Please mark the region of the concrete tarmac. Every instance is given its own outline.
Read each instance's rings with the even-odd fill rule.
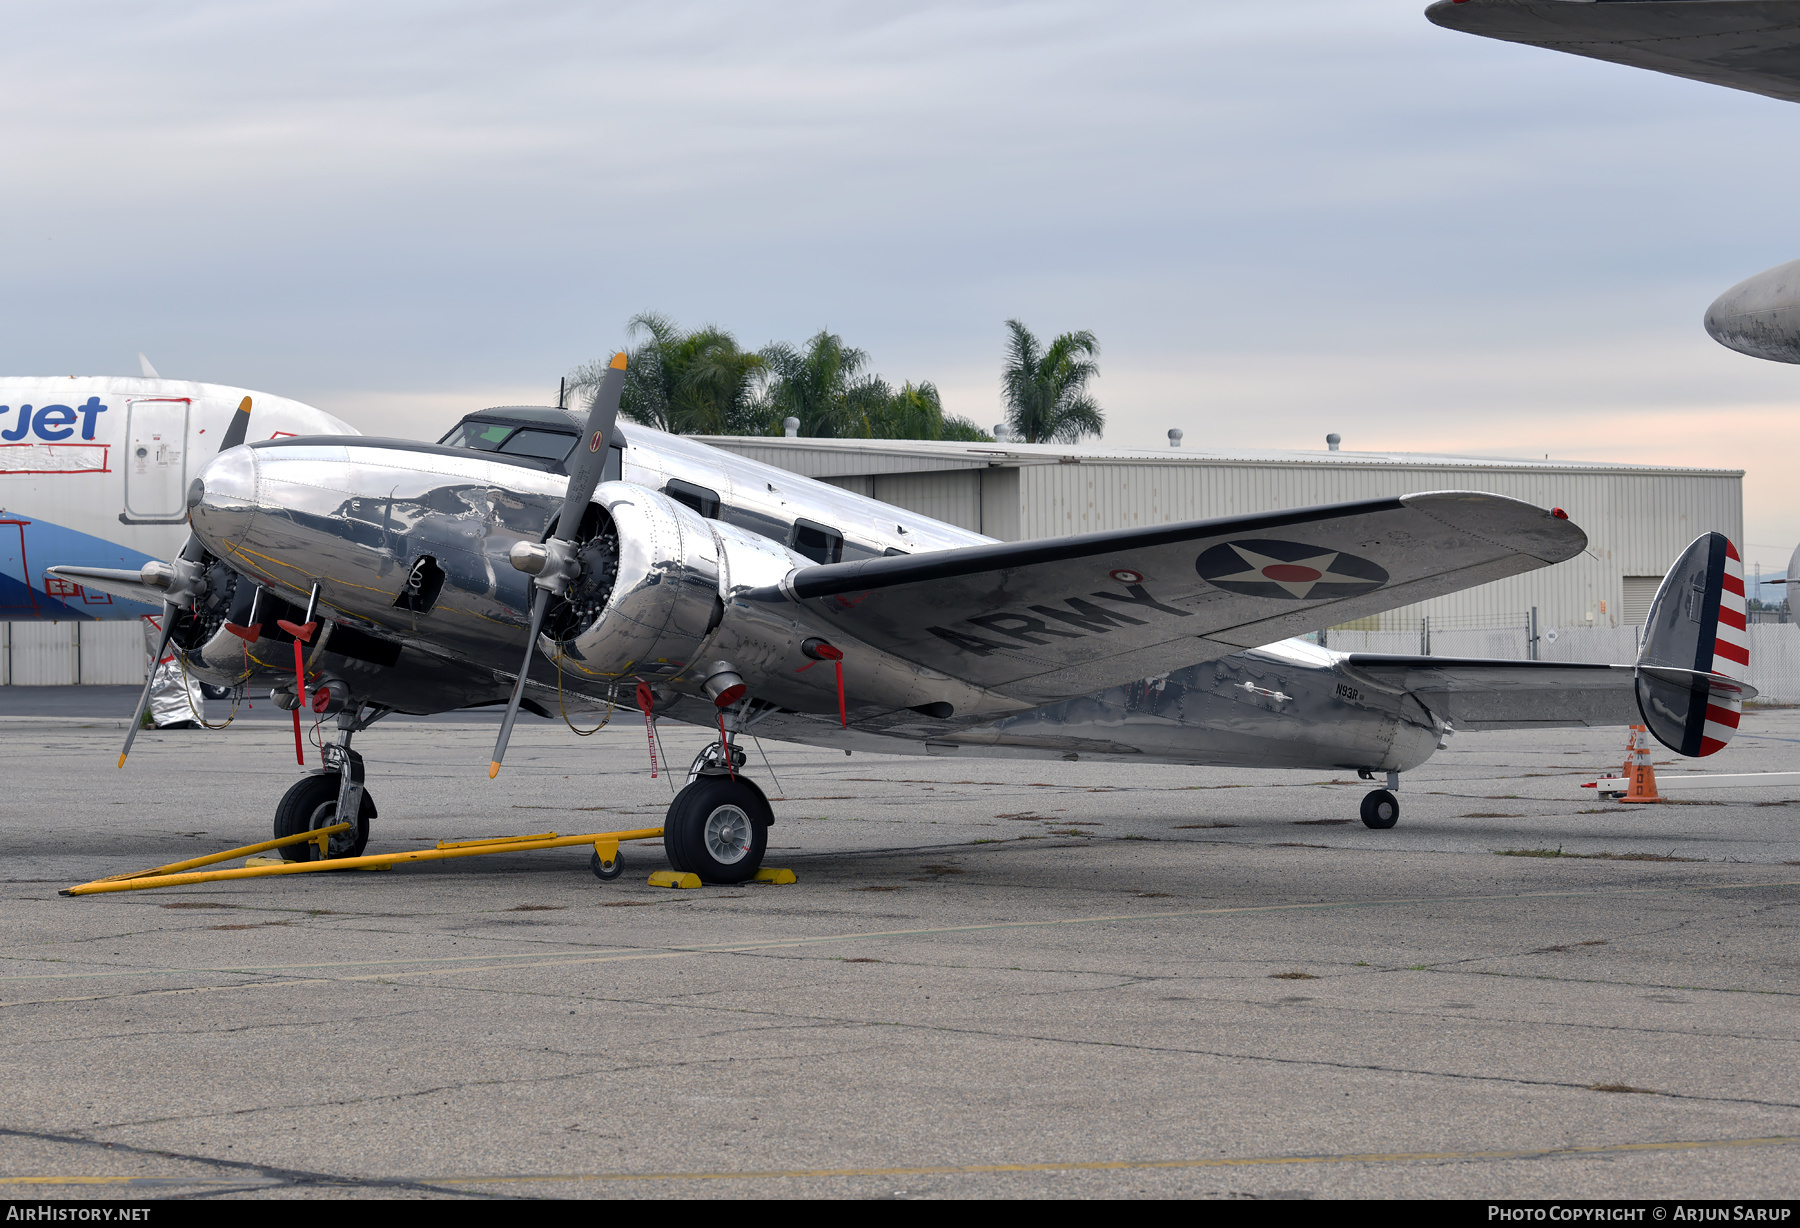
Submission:
[[[64,899],[58,888],[267,838],[274,805],[297,773],[285,724],[145,734],[120,772],[116,722],[23,714],[1,715],[0,1050],[0,1178],[26,1198],[257,1197],[1283,1196],[1792,1198],[1800,1184],[1800,790],[1742,789],[1629,808],[1577,787],[1623,760],[1624,730],[1464,735],[1403,782],[1400,826],[1371,832],[1356,819],[1365,784],[1341,774],[874,756],[766,744],[749,769],[777,800],[768,865],[794,868],[798,884],[676,891],[647,886],[661,850],[628,845],[623,878],[599,882],[581,848]],[[498,781],[486,779],[493,724],[387,722],[358,737],[379,809],[371,853],[478,835],[656,827],[672,790],[649,775],[643,722],[627,711],[587,741],[541,720],[520,728]],[[1747,772],[1800,766],[1800,711],[1755,712],[1724,755],[1660,769]],[[664,752],[684,766],[706,735],[670,726]]]

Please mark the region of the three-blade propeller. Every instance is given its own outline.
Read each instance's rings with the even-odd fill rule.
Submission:
[[[624,385],[627,358],[622,351],[613,357],[590,409],[585,436],[572,453],[567,493],[552,534],[539,548],[523,542],[514,548],[515,566],[535,574],[535,592],[524,658],[501,726],[490,766],[490,779],[497,777],[519,709],[529,670],[538,648],[538,639],[551,596],[564,594],[579,574],[578,533],[594,492],[602,479]]]
[[[171,591],[163,606],[161,637],[148,665],[146,682],[125,739],[118,765],[122,770],[149,704],[156,672],[166,652],[180,612],[193,604],[205,590],[201,565],[205,552],[203,544],[191,531],[174,567],[172,582],[164,584]],[[253,398],[245,396],[235,412],[222,439],[219,449],[222,453],[245,442]]]

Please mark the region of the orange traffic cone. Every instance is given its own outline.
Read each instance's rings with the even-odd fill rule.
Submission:
[[[1644,803],[1659,802],[1663,800],[1657,792],[1654,769],[1650,761],[1649,740],[1647,728],[1641,725],[1632,725],[1630,739],[1624,774],[1629,782],[1627,792],[1619,800],[1626,803]]]

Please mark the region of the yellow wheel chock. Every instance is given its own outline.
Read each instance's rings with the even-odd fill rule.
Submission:
[[[606,865],[617,863],[620,842],[660,838],[663,828],[563,836],[551,832],[509,837],[440,842],[435,848],[346,858],[323,859],[331,835],[349,828],[350,823],[341,823],[311,831],[137,872],[111,876],[59,891],[68,896],[190,885],[198,883],[300,873],[362,869],[390,869],[394,864],[508,852],[592,845],[595,857]],[[204,870],[200,867],[307,841],[319,844],[320,860],[249,865],[232,869]]]

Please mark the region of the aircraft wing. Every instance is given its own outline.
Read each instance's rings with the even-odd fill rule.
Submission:
[[[1641,0],[1625,3],[1572,3],[1567,0],[1439,0],[1426,9],[1427,18],[1442,27],[1502,40],[1533,45],[1761,94],[1800,103],[1800,13],[1792,0]]]
[[[860,641],[924,668],[1030,703],[1053,702],[1518,574],[1572,557],[1586,547],[1586,535],[1568,520],[1523,502],[1483,493],[1438,492],[1254,515],[800,568],[776,590],[757,590],[753,599],[796,601],[822,637]]]
[[[1643,723],[1635,695],[1635,671],[1633,666],[1360,654],[1351,654],[1345,664],[1345,674],[1370,688],[1414,697],[1420,704],[1459,731],[1625,725]]]

